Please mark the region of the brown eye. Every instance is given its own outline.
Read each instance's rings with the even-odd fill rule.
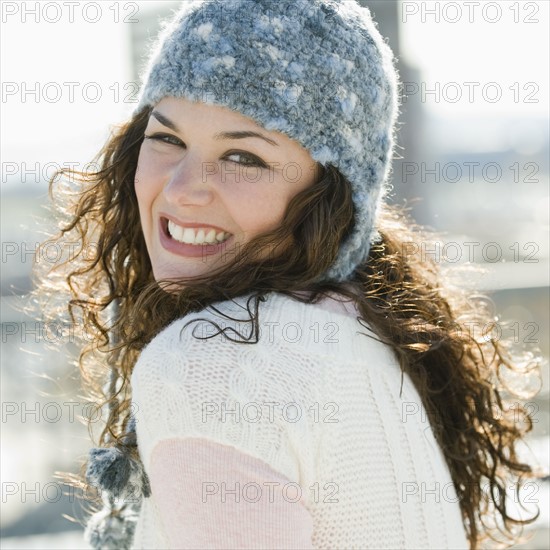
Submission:
[[[227,157],[234,156],[238,156],[245,160],[245,162],[236,162],[239,164],[246,166],[251,166],[249,167],[256,166],[262,168],[267,168],[266,164],[262,160],[255,156],[248,153],[240,152],[232,152],[227,155]]]
[[[176,137],[172,135],[168,134],[162,134],[158,133],[151,135],[144,135],[144,139],[147,139],[160,142],[169,144],[179,146],[183,145],[183,142]]]

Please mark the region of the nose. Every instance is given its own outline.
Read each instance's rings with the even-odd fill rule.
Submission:
[[[212,186],[212,177],[207,177],[209,172],[208,167],[209,163],[205,163],[198,155],[192,155],[189,151],[179,163],[175,165],[163,190],[164,195],[167,201],[177,205],[196,205],[203,206],[209,204],[214,199],[214,192]]]

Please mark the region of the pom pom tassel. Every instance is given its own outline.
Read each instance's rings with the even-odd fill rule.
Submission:
[[[140,505],[124,503],[118,507],[113,499],[109,498],[109,502],[105,504],[104,508],[90,517],[88,521],[84,535],[84,539],[93,548],[97,550],[129,550],[132,544],[138,517]]]
[[[128,451],[119,447],[110,447],[108,448],[94,448],[90,450],[86,477],[89,483],[95,486],[100,490],[110,492],[113,497],[125,500],[150,496],[150,486],[148,478],[141,462],[132,457]]]
[[[86,477],[89,484],[96,487],[100,492],[104,505],[103,509],[90,517],[88,521],[84,536],[85,540],[95,549],[99,550],[108,549],[129,549],[132,543],[141,505],[142,499],[147,498],[151,495],[150,483],[141,461],[133,456],[131,451],[136,445],[135,422],[131,421],[128,426],[129,432],[123,439],[122,445],[94,448],[90,450]]]

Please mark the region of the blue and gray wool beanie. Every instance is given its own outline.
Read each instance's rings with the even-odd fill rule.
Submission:
[[[354,230],[341,245],[337,259],[323,278],[338,281],[346,280],[367,257],[371,246],[379,237],[375,224],[378,206],[386,193],[394,142],[394,127],[398,109],[397,78],[392,52],[379,33],[368,10],[355,0],[186,0],[171,20],[164,24],[142,77],[143,84],[134,114],[170,95],[229,108],[249,117],[267,130],[283,133],[306,148],[314,160],[325,166],[329,163],[336,167],[351,183],[356,214]]]

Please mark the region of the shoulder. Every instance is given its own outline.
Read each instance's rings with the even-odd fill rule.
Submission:
[[[249,372],[259,381],[272,384],[289,378],[299,379],[313,376],[311,370],[313,365],[319,381],[323,366],[307,357],[310,353],[319,351],[322,347],[331,348],[340,344],[338,337],[339,328],[334,316],[314,304],[305,304],[288,296],[277,293],[270,293],[258,298],[251,293],[234,299],[214,303],[200,311],[191,313],[174,321],[157,335],[142,351],[134,369],[133,378],[145,379],[152,376],[188,378],[193,375],[214,377],[217,371],[224,380],[233,371],[238,373]]]
[[[252,329],[247,305],[254,314],[254,303],[244,296],[232,301],[221,302],[175,321],[155,337],[142,352],[134,368],[131,380],[133,404],[136,409],[138,437],[146,466],[155,443],[162,439],[187,436],[205,437],[246,451],[273,464],[290,479],[296,480],[301,467],[292,458],[297,451],[302,462],[310,460],[309,455],[318,445],[320,426],[313,421],[309,412],[314,404],[323,401],[327,386],[326,377],[331,362],[323,362],[298,351],[290,343],[271,337],[266,327],[296,319],[294,313],[315,308],[282,296],[270,295],[258,306],[260,337],[251,336]]]
[[[293,351],[297,352],[336,356],[349,361],[354,359],[358,332],[371,331],[367,323],[358,321],[358,314],[351,301],[344,305],[339,301],[328,298],[316,303],[306,303],[287,295],[275,292],[270,292],[257,299],[252,293],[230,300],[217,302],[198,312],[191,313],[174,321],[156,336],[144,350],[159,345],[197,350],[201,349],[206,350],[221,346],[228,350],[232,343],[241,343],[252,344],[265,349],[278,349],[290,347]]]

